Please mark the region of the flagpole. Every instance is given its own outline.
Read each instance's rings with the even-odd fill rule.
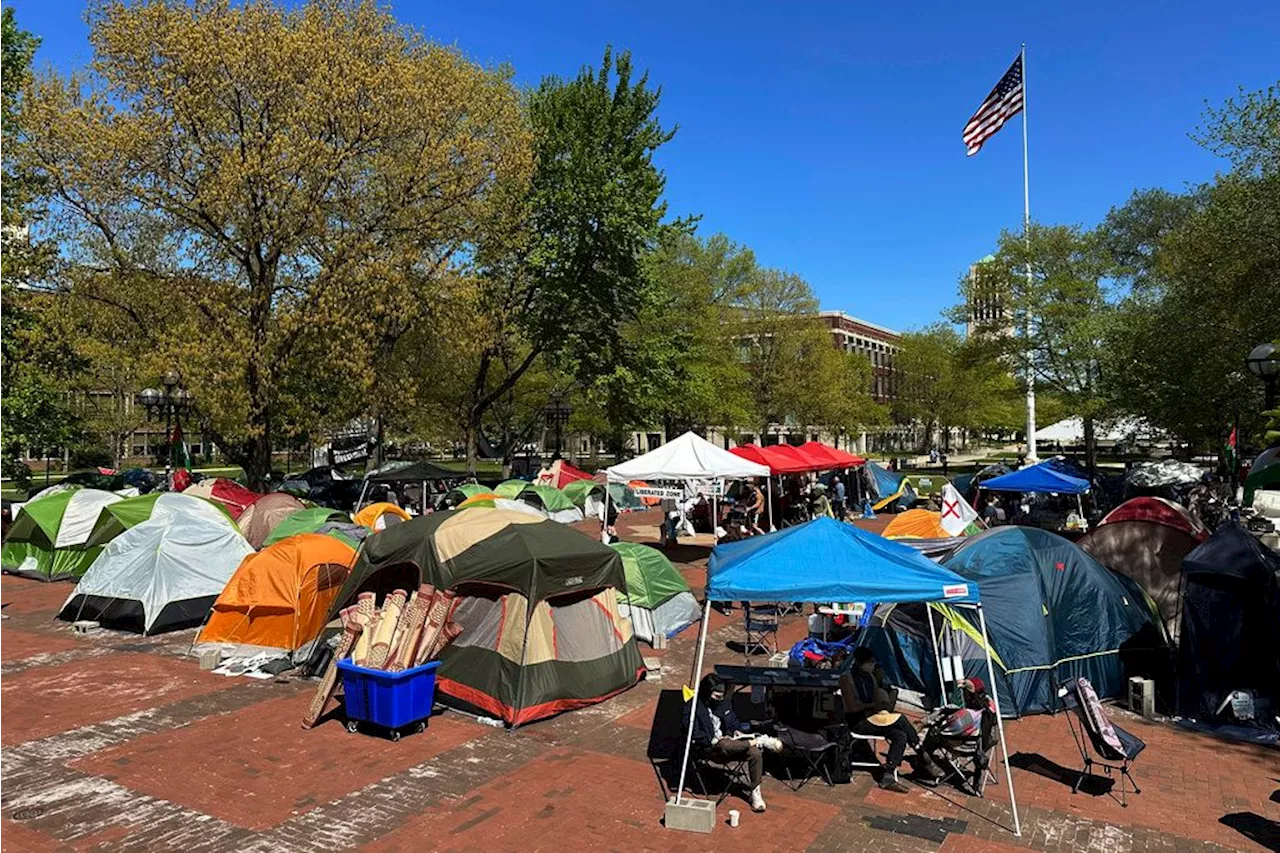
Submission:
[[[1027,106],[1028,99],[1025,43],[1022,44],[1021,55],[1023,100],[1022,110],[1023,123],[1024,197],[1024,239],[1030,249],[1029,165],[1028,145]],[[1026,427],[1027,461],[1033,463],[1038,460],[1036,441],[1035,383],[1033,354],[1028,350],[1026,369]],[[1028,290],[1032,280],[1032,269],[1029,257],[1025,268]],[[1030,321],[1028,317],[1025,321],[1023,333],[1025,338],[1030,336]]]

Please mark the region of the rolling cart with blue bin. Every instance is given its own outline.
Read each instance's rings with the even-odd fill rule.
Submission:
[[[349,660],[341,660],[337,666],[342,675],[347,728],[351,733],[358,731],[361,723],[369,723],[388,731],[392,741],[399,741],[403,729],[411,727],[418,732],[424,731],[433,710],[438,660],[399,672],[391,672],[361,667]]]

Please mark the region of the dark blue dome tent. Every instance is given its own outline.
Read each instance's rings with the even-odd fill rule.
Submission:
[[[944,567],[977,585],[987,614],[991,657],[998,670],[1001,715],[1010,716],[1057,710],[1057,687],[1076,677],[1087,677],[1101,697],[1117,697],[1125,693],[1125,656],[1162,655],[1166,642],[1154,605],[1137,585],[1105,568],[1072,542],[1050,532],[1030,527],[1004,526],[971,537],[943,562]],[[938,685],[929,673],[937,632],[928,624],[936,618],[949,629],[942,633],[942,654],[961,656],[966,675],[982,675],[986,657],[976,619],[940,601],[929,615],[918,607],[878,608],[862,641],[876,651],[878,661],[892,660],[902,686],[920,692],[932,703],[938,702]]]
[[[985,636],[988,626],[977,586],[908,547],[844,523],[825,517],[777,532],[717,546],[709,559],[705,607],[708,612],[712,601],[776,602],[781,601],[899,603],[914,602],[945,603],[951,611],[971,614],[979,637]],[[1015,835],[1020,835],[1020,824],[1005,744],[1003,725],[997,714],[1001,751],[1011,800]],[[692,703],[698,702],[697,690],[702,670],[709,617],[704,611],[696,656]],[[675,805],[680,805],[694,728],[690,722]],[[1001,685],[995,684],[995,671],[988,656],[986,674],[994,696],[999,699]],[[944,677],[939,661],[938,681]]]

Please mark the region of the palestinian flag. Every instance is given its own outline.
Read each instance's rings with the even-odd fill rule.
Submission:
[[[173,464],[176,469],[185,469],[189,470],[193,467],[189,450],[184,440],[180,425],[176,425],[170,437],[170,444],[173,449],[171,456],[173,460]]]
[[[1223,454],[1223,458],[1229,471],[1234,471],[1237,465],[1237,428],[1233,427],[1224,446]]]

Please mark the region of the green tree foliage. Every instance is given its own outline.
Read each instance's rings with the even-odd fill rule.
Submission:
[[[935,430],[947,431],[952,428],[975,430],[1021,428],[1021,394],[1007,367],[982,339],[966,341],[950,323],[937,323],[920,331],[903,334],[894,362],[898,377],[898,394],[892,410],[895,419],[901,422],[916,422],[925,426],[924,442],[930,443]]]
[[[1084,422],[1087,463],[1091,472],[1096,464],[1095,421],[1110,412],[1104,372],[1106,338],[1115,312],[1106,287],[1107,264],[1095,234],[1073,226],[1032,225],[1029,234],[1003,232],[996,254],[983,268],[983,287],[996,287],[1003,295],[1013,328],[1022,332],[1010,335],[995,329],[981,330],[987,346],[1003,352],[1010,365],[1031,366],[1038,387],[1042,385]]]
[[[469,381],[461,404],[469,467],[474,468],[477,445],[487,414],[538,364],[572,375],[585,388],[614,372],[644,368],[627,362],[636,352],[624,345],[620,329],[639,314],[649,295],[645,256],[674,225],[665,223],[664,176],[653,162],[653,154],[673,136],[656,117],[661,92],[649,86],[646,74],[634,80],[630,54],[606,50],[599,70],[585,68],[572,80],[549,77],[527,97],[527,112],[533,135],[533,172],[527,183],[513,181],[504,187],[477,255],[480,269],[475,304],[481,315],[471,329],[479,336],[466,345],[473,357],[464,363]]]
[[[308,395],[329,401],[328,413],[304,405],[305,415],[331,420],[367,393],[386,399],[375,387],[380,355],[412,325],[441,274],[462,263],[477,240],[489,192],[498,181],[528,171],[528,143],[517,98],[506,73],[480,69],[453,50],[429,43],[368,1],[324,0],[287,10],[262,0],[240,4],[204,0],[196,3],[106,3],[90,19],[94,59],[87,77],[37,79],[24,105],[24,129],[31,137],[28,162],[45,180],[68,260],[83,274],[70,278],[71,295],[109,305],[136,321],[140,340],[178,366],[200,401],[206,434],[256,482],[268,474],[273,433],[294,407],[289,397],[324,380],[336,383]]]
[[[24,479],[28,472],[18,459],[23,448],[49,449],[64,447],[79,436],[79,426],[70,409],[62,380],[76,368],[76,360],[62,336],[46,322],[44,310],[49,298],[42,288],[54,254],[50,244],[33,236],[32,229],[43,213],[36,201],[41,187],[38,177],[22,162],[21,153],[25,146],[23,90],[30,77],[30,65],[41,40],[18,26],[12,6],[3,10],[0,40],[0,147],[3,151],[3,188],[0,198],[0,370],[0,406],[5,416],[0,451],[6,475]]]

